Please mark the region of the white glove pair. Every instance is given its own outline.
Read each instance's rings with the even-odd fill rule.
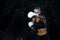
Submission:
[[[33,12],[29,12],[27,16],[29,17],[27,18],[32,18],[33,16],[37,16],[39,15]],[[28,25],[31,29],[34,24],[32,21],[28,23]]]

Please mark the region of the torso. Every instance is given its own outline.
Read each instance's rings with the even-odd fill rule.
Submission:
[[[32,20],[34,23],[33,27],[34,26],[35,27],[37,35],[40,35],[41,36],[46,34],[47,33],[44,22],[41,20],[44,20],[45,17],[41,15],[39,15],[39,16],[32,19]],[[42,29],[42,30],[41,31],[41,29]],[[45,31],[44,32],[44,30],[45,30]]]

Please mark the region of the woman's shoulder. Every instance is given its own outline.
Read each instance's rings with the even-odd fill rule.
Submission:
[[[40,15],[41,18],[45,18],[45,16],[44,15]]]

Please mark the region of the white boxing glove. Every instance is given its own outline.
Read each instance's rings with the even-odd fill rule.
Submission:
[[[28,25],[30,28],[32,27],[34,23],[33,22],[29,22]]]
[[[33,12],[29,12],[27,16],[29,17],[27,18],[33,18],[31,17],[35,16],[39,15]]]

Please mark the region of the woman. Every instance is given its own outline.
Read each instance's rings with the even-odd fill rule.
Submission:
[[[28,14],[28,18],[31,18],[32,19],[31,22],[28,23],[28,26],[33,30],[31,31],[37,34],[37,39],[35,40],[49,40],[48,34],[47,31],[46,18],[43,14],[42,16],[41,8],[39,7],[35,7],[34,10],[34,12],[29,12]]]

